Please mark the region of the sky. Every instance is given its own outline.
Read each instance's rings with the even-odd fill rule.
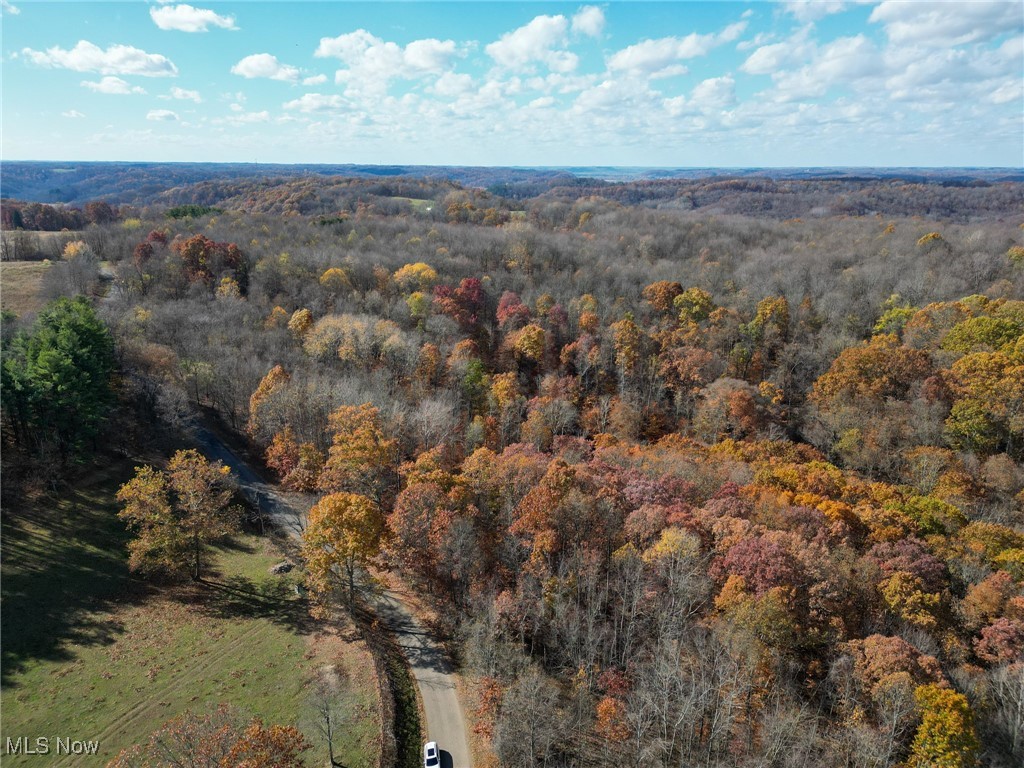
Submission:
[[[118,2],[2,0],[2,159],[539,166],[758,167],[867,166],[1024,166],[1024,3],[995,1],[841,0],[565,3],[447,2]]]

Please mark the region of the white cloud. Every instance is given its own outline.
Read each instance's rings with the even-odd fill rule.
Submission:
[[[348,85],[346,92],[352,95],[361,94],[378,97],[384,95],[391,80],[398,78],[411,80],[444,73],[451,68],[453,61],[461,52],[453,40],[423,39],[413,41],[402,47],[396,43],[383,40],[362,29],[333,38],[322,38],[314,54],[318,58],[336,58],[342,61],[348,68],[336,71],[335,82]]]
[[[312,85],[317,85],[321,84],[326,83],[328,79],[326,75],[322,74],[307,77],[302,80],[302,84],[307,86]]]
[[[977,111],[977,101],[997,104],[1010,102],[1004,96],[1022,85],[1020,74],[1024,69],[1020,54],[1016,56],[1006,56],[1013,47],[1013,41],[1006,41],[1011,44],[995,50],[974,47],[927,50],[892,46],[885,57],[886,73],[884,84],[891,98],[911,103],[918,109],[926,109],[935,104],[970,104]]]
[[[178,5],[167,5],[151,8],[150,13],[152,19],[160,29],[188,32],[206,32],[210,26],[233,30],[238,29],[233,16],[222,16],[211,10],[198,8],[185,4]]]
[[[855,87],[861,81],[869,80],[879,87],[878,78],[885,76],[886,68],[882,55],[871,41],[862,34],[852,37],[837,38],[816,52],[804,67],[791,71],[780,71],[773,74],[776,87],[774,98],[781,101],[791,101],[820,97],[826,94],[831,87]]]
[[[136,86],[132,86],[124,80],[115,76],[105,76],[99,82],[86,81],[82,81],[81,85],[86,88],[99,93],[115,95],[140,94],[145,94],[146,92],[143,88]]]
[[[150,110],[146,115],[146,119],[152,121],[176,121],[179,119],[178,114],[170,110],[162,109],[158,109],[154,110]]]
[[[806,25],[785,41],[766,45],[762,45],[753,52],[740,67],[741,71],[755,75],[773,74],[788,64],[797,63],[810,59],[815,54],[815,45],[808,40],[812,27]],[[761,35],[755,37],[755,42]]]
[[[814,22],[828,15],[837,13],[846,9],[846,3],[842,0],[787,0],[782,4],[785,11],[791,14],[802,23]]]
[[[988,100],[995,104],[1002,104],[1014,101],[1020,102],[1024,97],[1024,83],[1018,78],[1014,78],[1003,82],[994,90],[989,95]]]
[[[605,17],[601,8],[594,6],[584,6],[573,16],[571,27],[574,34],[595,38],[599,38],[603,31],[605,23]]]
[[[833,82],[848,81],[880,74],[882,70],[879,52],[875,45],[864,34],[851,37],[838,38],[822,48],[814,67],[822,78]]]
[[[678,65],[679,61],[706,55],[717,46],[734,41],[746,27],[747,21],[741,21],[727,27],[719,33],[702,34],[692,33],[684,37],[668,37],[652,40],[646,40],[622,49],[611,56],[607,62],[609,70],[629,72],[638,75],[652,76],[663,75],[667,68]]]
[[[973,0],[969,2],[898,2],[886,0],[872,10],[869,21],[882,23],[891,42],[898,44],[913,44],[927,47],[944,48],[989,40],[1011,31],[1020,30],[1024,22],[1024,6],[1019,2],[1006,2],[1002,0]]]
[[[735,81],[730,75],[706,79],[693,88],[689,103],[699,109],[706,109],[713,110],[725,108],[736,104]]]
[[[527,89],[549,93],[554,92],[564,94],[578,92],[594,85],[599,76],[591,74],[574,74],[550,73],[543,77],[537,76],[529,78],[523,83]]]
[[[454,41],[450,40],[442,41],[435,39],[423,39],[410,42],[404,49],[403,62],[408,72],[415,74],[435,74],[445,70],[455,52],[456,47]]]
[[[567,44],[568,20],[562,15],[552,16],[542,15],[536,17],[527,24],[503,35],[500,39],[487,45],[485,49],[487,53],[500,66],[513,71],[527,69],[539,62],[556,72],[567,73],[575,70],[578,63],[578,56],[563,48]]]
[[[188,90],[177,87],[172,87],[169,97],[180,100],[191,100],[197,103],[201,103],[202,99],[198,91],[194,90]]]
[[[258,112],[243,113],[236,118],[241,122],[246,123],[267,122],[270,118],[269,112],[265,110]]]
[[[556,101],[553,97],[547,96],[543,97],[540,97],[529,102],[528,107],[532,109],[538,109],[547,108],[555,105]]]
[[[228,125],[243,125],[263,123],[270,121],[270,115],[268,111],[264,110],[259,112],[242,112],[219,118],[215,118],[212,122],[219,125],[223,124]]]
[[[631,71],[640,74],[650,74],[661,70],[673,64],[683,57],[683,39],[674,37],[668,37],[655,40],[645,40],[616,52],[608,61],[608,69],[615,71]],[[698,37],[691,34],[690,38]]]
[[[748,25],[748,21],[745,20],[729,25],[717,35],[716,44],[722,44],[735,41],[746,29]]]
[[[679,76],[687,74],[689,70],[687,66],[680,64],[676,64],[674,65],[670,65],[659,70],[650,75],[650,79],[661,79]]]
[[[63,68],[80,72],[95,72],[106,75],[134,75],[154,77],[165,76],[176,76],[178,71],[175,65],[163,55],[148,53],[135,47],[115,44],[104,50],[90,42],[81,40],[69,51],[56,46],[49,48],[44,52],[26,48],[22,52],[33,64],[51,68]]]
[[[663,105],[667,113],[672,117],[678,117],[687,113],[688,109],[687,101],[685,96],[680,95],[675,97],[664,99]]]
[[[516,77],[508,81],[494,80],[487,80],[478,89],[474,89],[471,82],[460,80],[452,82],[457,84],[452,87],[468,86],[456,95],[452,94],[454,99],[442,105],[425,100],[421,107],[428,110],[433,106],[437,106],[442,112],[443,117],[465,121],[465,125],[499,121],[503,117],[515,110],[516,104],[508,97],[521,93],[521,84]]]
[[[70,118],[85,118],[86,115],[74,109],[72,109],[61,113],[63,117]]]
[[[0,5],[3,11],[11,15],[19,15],[21,11],[19,8],[13,5],[6,0],[0,0]]]
[[[382,41],[364,29],[359,29],[354,32],[341,35],[334,38],[322,38],[314,54],[318,58],[334,57],[350,63],[373,45],[379,45]]]
[[[433,85],[429,86],[427,90],[440,96],[449,97],[460,96],[473,90],[473,79],[470,75],[451,72],[446,72],[439,77]]]
[[[297,99],[287,102],[283,105],[283,109],[299,111],[305,113],[328,112],[339,111],[346,106],[345,100],[340,95],[325,95],[317,93],[308,93]]]
[[[290,82],[298,82],[300,75],[298,68],[279,62],[275,56],[266,53],[248,55],[242,59],[231,68],[232,73],[249,79],[260,78],[266,78],[274,80]]]
[[[776,88],[770,95],[772,100],[780,102],[790,102],[814,99],[824,96],[828,90],[830,84],[815,74],[811,68],[805,67],[798,70],[782,72],[777,75],[775,79]]]
[[[608,79],[580,93],[574,103],[573,108],[577,113],[585,115],[597,113],[621,122],[629,116],[649,112],[653,93],[641,83],[627,78],[622,79]]]
[[[888,87],[886,79],[912,69],[920,58],[929,58],[919,49],[892,46],[880,48],[865,34],[837,38],[823,45],[809,38],[814,26],[808,24],[784,42],[761,47],[752,53],[739,68],[749,74],[771,76],[775,88],[759,93],[759,98],[776,104],[822,98],[834,88],[855,92],[861,99],[876,104],[883,102]]]
[[[792,46],[788,43],[776,43],[760,47],[752,53],[740,67],[741,70],[749,74],[759,75],[764,74],[771,74],[780,69],[782,65],[792,60],[793,56]]]
[[[758,33],[752,39],[741,41],[736,45],[736,49],[740,51],[745,51],[757,48],[769,44],[771,41],[776,39],[776,34],[770,33]]]
[[[1024,35],[1019,35],[1005,41],[997,50],[997,55],[1001,58],[1007,61],[1011,61],[1015,64],[1024,63]],[[1016,69],[1019,73],[1020,68]]]
[[[737,105],[734,79],[730,74],[719,77],[705,79],[694,87],[688,97],[682,95],[663,99],[661,104],[667,114],[673,118],[687,117],[706,125],[711,121],[716,121],[724,115],[724,111]]]

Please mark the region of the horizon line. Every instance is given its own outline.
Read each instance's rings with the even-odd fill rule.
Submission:
[[[596,164],[540,165],[466,164],[443,163],[327,162],[229,161],[194,160],[84,160],[68,158],[55,160],[19,159],[0,159],[0,170],[4,164],[21,163],[56,164],[67,163],[90,164],[180,165],[294,166],[389,167],[441,168],[474,168],[528,170],[556,170],[594,168],[658,170],[868,170],[993,170],[1024,171],[1024,166],[978,165],[754,165],[622,165]]]

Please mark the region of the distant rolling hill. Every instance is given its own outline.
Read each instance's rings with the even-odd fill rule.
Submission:
[[[898,179],[908,183],[954,185],[980,185],[1004,182],[1024,182],[1024,168],[663,168],[582,166],[555,168],[427,166],[417,165],[277,165],[230,163],[58,162],[5,161],[0,168],[0,193],[5,198],[36,202],[78,205],[98,199],[120,204],[146,205],[154,202],[169,189],[203,182],[337,176],[366,179],[412,178],[452,182],[466,187],[489,188],[494,193],[510,197],[533,197],[551,188],[594,187],[596,182],[627,184],[631,182],[682,180],[762,178],[777,180],[837,180],[866,182]]]

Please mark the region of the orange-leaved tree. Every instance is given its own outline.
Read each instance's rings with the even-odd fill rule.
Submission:
[[[200,715],[189,711],[171,719],[150,735],[146,743],[123,750],[108,764],[108,768],[171,768],[175,766],[190,766],[194,768],[302,768],[306,765],[300,754],[311,747],[301,733],[293,726],[272,725],[267,728],[259,718],[247,721],[237,709],[222,703],[216,710]]]

